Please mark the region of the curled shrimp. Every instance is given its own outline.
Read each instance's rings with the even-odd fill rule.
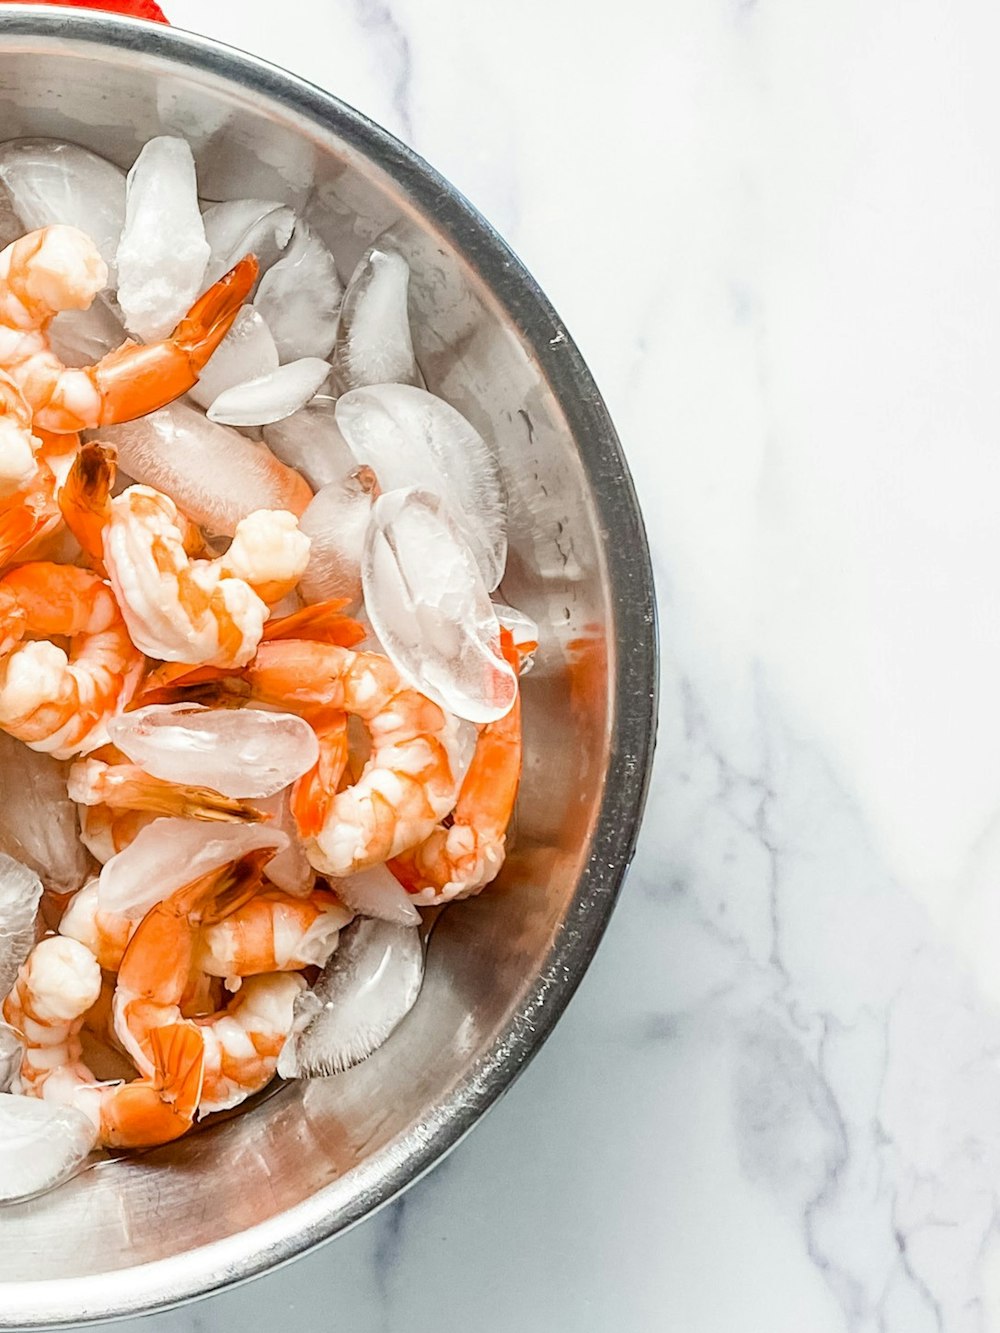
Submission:
[[[357,781],[342,791],[320,790],[309,774],[311,789],[324,808],[321,821],[308,822],[307,855],[317,871],[342,878],[397,855],[424,840],[456,803],[463,734],[457,722],[430,700],[405,684],[388,659],[377,653],[353,651],[333,644],[292,640],[263,643],[244,673],[252,692],[262,700],[294,708],[305,716],[318,713],[334,726],[335,714],[354,715],[367,724],[372,750]],[[292,799],[298,819],[304,820],[308,803],[297,796]]]
[[[123,704],[139,679],[144,660],[131,642],[111,589],[97,574],[71,566],[38,561],[11,569],[0,581],[0,727],[33,748],[65,759],[106,742],[105,723]],[[51,635],[69,639],[68,651],[49,640]],[[41,637],[27,640],[28,631]]]
[[[249,977],[225,1009],[206,1017],[185,1019],[182,1005],[197,972],[199,934],[246,904],[260,889],[262,864],[270,852],[258,850],[204,875],[152,908],[138,925],[123,955],[114,1000],[115,1030],[120,1041],[141,1071],[152,1071],[156,1059],[152,1043],[158,1029],[184,1024],[199,1032],[205,1043],[205,1074],[199,1110],[204,1114],[233,1107],[267,1085],[275,1075],[279,1053],[292,1029],[294,1001],[306,984],[296,973],[278,973]]]
[[[35,478],[37,457],[43,443],[34,433],[32,411],[20,389],[10,376],[0,371],[0,496],[7,497],[29,489]]]
[[[167,340],[145,346],[127,342],[92,366],[80,369],[65,367],[50,347],[46,331],[56,313],[87,308],[107,283],[107,269],[93,241],[77,228],[55,224],[30,233],[9,245],[0,255],[0,365],[19,386],[31,410],[36,425],[51,432],[73,432],[132,419],[161,408],[189,390],[227,332],[256,280],[259,264],[249,255],[202,295]]]
[[[81,841],[87,849],[102,865],[131,843],[141,830],[158,816],[147,811],[119,810],[99,804],[79,807],[80,831]]]
[[[316,888],[306,897],[295,897],[276,889],[267,889],[256,895],[242,907],[201,931],[196,952],[196,967],[206,975],[224,978],[243,978],[261,974],[300,970],[310,966],[324,966],[336,948],[340,931],[353,920],[353,915],[333,893]]]
[[[299,532],[295,515],[281,511],[259,511],[240,521],[227,555],[213,560],[192,560],[185,549],[183,531],[174,501],[149,487],[136,485],[110,502],[110,520],[104,536],[104,554],[108,572],[134,643],[147,654],[165,661],[231,667],[244,665],[254,654],[269,613],[267,601],[281,598],[296,585],[308,560],[309,540]]]
[[[449,825],[439,825],[426,840],[390,862],[390,868],[419,905],[437,904],[473,895],[495,879],[504,862],[506,835],[520,780],[522,753],[520,691],[509,713],[482,728]],[[502,630],[501,641],[505,657],[517,671],[520,660],[509,632]]]
[[[98,960],[82,943],[57,935],[40,942],[22,967],[15,986],[3,1007],[4,1019],[20,1033],[25,1048],[20,1071],[21,1088],[28,1095],[75,1107],[87,1114],[98,1130],[99,1142],[108,1147],[145,1147],[171,1142],[191,1127],[201,1092],[205,1048],[198,1031],[182,1024],[167,1025],[150,1035],[148,1074],[130,1083],[100,1084],[84,1062],[80,1034],[89,1011],[101,1001],[102,979]]]

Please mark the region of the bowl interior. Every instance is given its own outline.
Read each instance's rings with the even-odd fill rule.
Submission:
[[[645,546],[629,480],[595,388],[557,319],[501,243],[459,197],[400,145],[327,96],[252,60],[196,38],[111,19],[42,15],[12,8],[0,20],[0,119],[4,136],[41,135],[71,139],[128,166],[142,143],[158,133],[182,134],[196,151],[202,195],[213,200],[247,196],[285,200],[300,209],[332,247],[344,277],[371,240],[388,228],[411,262],[414,338],[427,383],[467,415],[498,450],[509,489],[511,556],[502,594],[540,622],[543,643],[524,691],[525,768],[512,855],[496,888],[445,913],[433,934],[426,985],[415,1011],[375,1058],[337,1079],[281,1088],[248,1113],[145,1156],[101,1164],[48,1198],[0,1212],[0,1327],[93,1317],[163,1305],[263,1269],[363,1216],[419,1174],[467,1130],[543,1039],[589,960],[628,860],[641,806],[652,728],[654,677],[651,590]]]

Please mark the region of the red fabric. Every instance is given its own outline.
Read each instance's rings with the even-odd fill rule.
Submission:
[[[42,3],[89,8],[166,23],[168,22],[160,7],[152,0],[35,0],[36,3]],[[10,0],[0,0],[0,2],[10,2]]]

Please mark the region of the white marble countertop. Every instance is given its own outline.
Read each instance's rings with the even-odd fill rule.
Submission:
[[[1000,1327],[1000,501],[1000,16],[988,0],[848,0],[822,5],[776,0],[516,0],[480,6],[449,0],[282,0],[280,24],[260,0],[164,0],[173,19],[260,53],[329,87],[414,145],[490,216],[532,269],[575,335],[610,403],[644,502],[660,588],[664,658],[660,750],[648,821],[622,902],[592,969],[554,1037],[510,1095],[443,1166],[382,1214],[316,1254],[245,1288],[141,1323],[142,1333],[261,1329],[607,1333],[971,1333]]]

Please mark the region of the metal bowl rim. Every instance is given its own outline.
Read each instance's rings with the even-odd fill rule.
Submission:
[[[325,1209],[333,1184],[269,1222],[223,1241],[137,1267],[84,1278],[44,1281],[47,1326],[113,1319],[171,1307],[249,1279],[295,1258],[383,1207],[445,1156],[509,1087],[546,1040],[583,977],[607,925],[634,850],[648,788],[656,730],[658,680],[655,594],[648,545],[632,480],[609,414],[582,356],[537,283],[488,221],[437,171],[388,132],[332,94],[287,71],[208,37],[107,13],[67,8],[46,12],[31,5],[9,5],[0,16],[0,40],[19,36],[134,49],[219,77],[277,103],[338,136],[392,178],[477,273],[530,348],[569,425],[589,481],[600,524],[614,619],[614,730],[602,800],[590,852],[560,934],[523,1004],[486,1056],[440,1108],[431,1131],[402,1137],[356,1169],[373,1184],[356,1192],[354,1208]],[[20,1304],[33,1284],[0,1284],[0,1307]],[[115,1292],[116,1285],[131,1288],[127,1297]],[[17,1310],[23,1328],[32,1318]]]

